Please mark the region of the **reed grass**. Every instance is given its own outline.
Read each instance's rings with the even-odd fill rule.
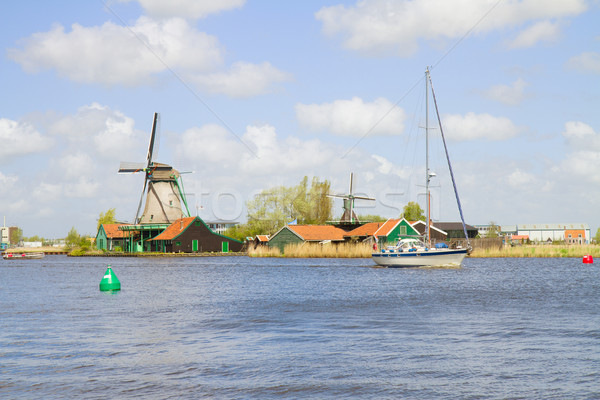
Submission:
[[[300,244],[289,244],[285,246],[283,254],[278,249],[265,246],[260,246],[255,249],[250,249],[248,252],[249,255],[255,257],[276,257],[299,258],[370,258],[372,253],[372,246],[366,243],[349,243],[333,244],[304,243]]]
[[[529,257],[552,258],[557,258],[574,257],[579,258],[589,254],[595,257],[600,257],[600,246],[596,245],[521,245],[523,246],[505,247],[498,249],[475,249],[471,252],[470,257],[475,258],[498,257]]]
[[[250,247],[248,250],[248,256],[253,257],[281,257],[281,254],[279,249],[280,248],[267,246],[263,246],[259,246],[255,248]]]
[[[365,243],[344,243],[336,245],[330,244],[323,245],[314,243],[304,243],[300,244],[287,244],[282,254],[277,247],[261,246],[249,250],[248,255],[254,257],[276,257],[299,258],[370,258],[372,253],[372,246]],[[575,258],[581,258],[586,255],[591,255],[600,261],[600,245],[525,245],[521,246],[507,247],[489,249],[474,249],[468,257],[475,258],[506,258],[517,257],[564,258],[568,257]]]

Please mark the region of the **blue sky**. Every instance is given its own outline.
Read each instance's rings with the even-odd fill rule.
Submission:
[[[424,203],[422,183],[424,175],[424,70],[429,65],[467,224],[588,223],[594,235],[600,221],[600,39],[598,2],[581,0],[519,1],[410,0],[318,1],[287,2],[240,0],[208,1],[198,0],[64,1],[26,1],[6,3],[0,16],[2,54],[0,84],[0,213],[9,225],[21,226],[25,236],[64,237],[73,226],[81,233],[94,234],[99,213],[115,207],[119,220],[132,221],[144,180],[141,174],[116,174],[120,161],[144,161],[154,112],[161,113],[160,144],[156,160],[193,173],[183,176],[192,211],[206,220],[246,220],[244,203],[261,190],[278,185],[295,185],[306,175],[331,180],[334,193],[347,192],[350,172],[355,172],[355,191],[378,199],[373,203],[357,203],[359,213],[395,217],[409,200]],[[443,221],[459,220],[437,130],[431,129],[431,168],[437,173],[432,191],[432,218]],[[341,215],[341,201],[335,201],[335,214]]]

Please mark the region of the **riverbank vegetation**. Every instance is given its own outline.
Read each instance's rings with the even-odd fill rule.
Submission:
[[[596,258],[600,258],[600,246],[596,245],[523,245],[519,246],[506,246],[499,249],[487,248],[489,249],[474,249],[469,257],[476,258],[503,257],[529,257],[552,258],[558,258],[571,257],[580,258],[586,255],[591,255]]]
[[[299,258],[367,258],[371,257],[372,251],[372,246],[365,243],[343,243],[338,245],[328,244],[324,245],[316,243],[303,243],[301,244],[289,244],[285,246],[283,255],[277,247],[259,246],[255,249],[252,248],[248,250],[248,255],[254,257],[276,257]]]
[[[329,244],[325,245],[313,243],[305,243],[303,244],[291,244],[286,246],[282,254],[279,249],[266,246],[260,246],[248,249],[248,255],[254,257],[277,257],[300,258],[370,258],[372,253],[372,247],[364,243],[345,243],[338,245]],[[520,257],[529,258],[533,257],[548,258],[563,258],[567,257],[580,258],[586,255],[591,255],[600,261],[600,246],[596,245],[525,245],[521,246],[481,249],[474,249],[468,257],[475,258],[512,258]]]

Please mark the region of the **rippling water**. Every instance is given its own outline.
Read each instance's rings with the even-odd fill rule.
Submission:
[[[577,259],[466,259],[462,269],[375,269],[371,260],[291,259],[254,259],[242,257],[151,259],[68,258],[64,256],[48,256],[41,260],[0,261],[0,398],[161,398],[274,399],[286,398],[359,399],[401,398],[528,399],[600,398],[600,268]],[[98,285],[109,262],[122,283],[122,290],[116,294],[100,293]]]

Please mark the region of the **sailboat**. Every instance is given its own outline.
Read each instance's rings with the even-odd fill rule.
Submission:
[[[464,258],[471,249],[456,186],[440,119],[430,74],[427,67],[425,74],[426,105],[425,126],[426,139],[425,143],[426,157],[425,176],[426,199],[427,203],[426,210],[426,228],[423,238],[405,238],[398,241],[394,246],[379,247],[372,253],[372,257],[376,264],[388,267],[410,267],[433,266],[460,266]],[[432,246],[430,234],[431,221],[430,214],[430,180],[435,174],[429,168],[429,98],[429,91],[430,87],[434,102],[438,121],[454,189],[456,199],[461,218],[464,233],[467,240],[467,248],[450,249],[443,242]]]

